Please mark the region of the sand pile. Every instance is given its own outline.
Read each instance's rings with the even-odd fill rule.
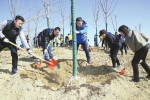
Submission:
[[[131,81],[132,77],[132,68],[130,62],[134,54],[130,51],[128,52],[128,56],[123,56],[119,54],[118,56],[120,60],[123,67],[126,67],[125,74],[121,76],[117,73],[111,70],[111,62],[108,63],[110,67],[104,66],[108,58],[106,52],[100,48],[92,48],[91,56],[92,64],[87,64],[84,51],[80,50],[78,52],[78,58],[77,62],[78,68],[79,84],[67,87],[68,80],[72,75],[72,48],[63,48],[57,47],[59,48],[53,48],[54,57],[58,62],[60,66],[59,70],[56,66],[54,70],[51,70],[44,64],[38,69],[35,68],[35,62],[39,62],[39,60],[31,57],[24,52],[18,50],[19,60],[18,65],[19,73],[12,75],[11,72],[11,58],[10,51],[2,51],[0,54],[1,58],[0,59],[0,96],[0,100],[10,100],[14,99],[19,100],[61,100],[59,99],[66,100],[75,100],[79,99],[80,100],[84,99],[99,100],[99,99],[104,100],[121,100],[119,99],[128,100],[150,100],[150,80],[145,78],[146,74],[144,70],[139,65],[140,71],[141,83],[135,83]],[[42,57],[43,57],[41,49],[32,49],[34,53]],[[147,61],[150,66],[150,54],[148,54]],[[123,69],[117,69],[120,71]]]

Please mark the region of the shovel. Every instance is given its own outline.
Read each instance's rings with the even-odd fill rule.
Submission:
[[[121,75],[123,75],[125,72],[125,68],[123,68],[121,72],[118,73]]]
[[[32,54],[33,56],[39,59],[47,64],[48,68],[52,69],[53,71],[54,67],[58,64],[55,60],[52,59],[50,63],[49,61],[43,59],[43,58],[40,57],[34,54]],[[17,45],[9,41],[8,43],[9,43],[24,51],[26,50]],[[40,62],[40,63],[35,65],[36,68],[39,68],[41,66],[42,62]]]

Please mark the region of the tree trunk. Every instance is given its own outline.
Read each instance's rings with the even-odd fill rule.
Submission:
[[[97,26],[96,28],[96,46],[98,46],[98,39],[97,36],[98,38],[97,31]]]
[[[50,28],[50,21],[48,20],[50,20],[47,16],[47,27]]]
[[[72,22],[72,28],[73,42],[73,76],[77,76],[77,47],[76,40],[75,27],[75,0],[71,0],[71,8]]]

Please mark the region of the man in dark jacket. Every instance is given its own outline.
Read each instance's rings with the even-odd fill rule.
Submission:
[[[46,29],[39,33],[38,36],[38,41],[39,45],[43,48],[43,52],[45,60],[46,60],[50,61],[48,60],[53,59],[53,56],[51,51],[50,40],[52,40],[57,36],[59,35],[60,29],[59,27],[54,28],[56,29],[50,28]]]
[[[83,46],[83,50],[84,50],[86,55],[87,61],[90,65],[91,61],[90,60],[90,55],[88,49],[88,47],[85,35],[87,32],[88,26],[87,28],[87,24],[84,20],[83,21],[81,17],[77,17],[79,18],[76,18],[76,29],[75,34],[76,32],[77,46],[77,51],[80,44]]]
[[[140,63],[144,69],[147,73],[147,75],[148,73],[147,78],[150,78],[150,68],[147,64],[146,61],[146,57],[148,52],[148,48],[147,41],[148,43],[148,38],[145,37],[144,34],[142,34],[137,31],[130,30],[126,25],[121,25],[123,26],[120,26],[118,30],[121,34],[125,36],[125,41],[133,52],[135,53],[133,59],[132,59],[133,75],[134,76],[133,80],[134,82],[138,82],[140,81],[139,74],[138,63],[139,65],[140,60],[142,60],[142,62]]]
[[[120,67],[121,67],[119,60],[117,57],[118,51],[119,51],[121,47],[121,43],[118,37],[117,37],[113,34],[109,32],[104,31],[106,30],[101,30],[100,32],[100,36],[102,36],[108,44],[108,45],[110,49],[110,56],[112,61],[113,67],[112,69],[115,71],[117,71],[116,66],[116,62],[119,68]]]
[[[18,34],[19,36],[21,40],[21,41],[26,48],[29,54],[32,54],[32,51],[30,49],[28,44],[27,43],[24,33],[22,29],[22,25],[24,22],[25,21],[23,17],[21,16],[17,16],[16,15],[15,20],[8,20],[4,21],[1,23],[0,24],[0,51],[1,51],[6,47],[7,47],[11,50],[12,62],[12,73],[16,73],[17,71],[18,58],[17,49],[16,47],[8,43],[9,41],[14,43],[15,45],[16,43],[16,41]]]

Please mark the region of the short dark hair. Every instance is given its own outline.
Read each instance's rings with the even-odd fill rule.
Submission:
[[[123,25],[119,27],[118,30],[118,31],[124,33],[122,34],[127,35],[128,34],[130,30],[126,25]]]
[[[81,17],[77,17],[76,20],[77,21],[83,21]]]
[[[116,35],[119,33],[115,32],[115,36]]]
[[[55,30],[57,30],[61,31],[60,27],[55,27],[54,31]]]
[[[21,21],[25,22],[24,18],[22,16],[18,15],[15,17],[15,20],[21,20]]]
[[[106,34],[106,30],[104,28],[102,31],[101,29],[99,33],[100,35],[100,36],[104,34]]]

